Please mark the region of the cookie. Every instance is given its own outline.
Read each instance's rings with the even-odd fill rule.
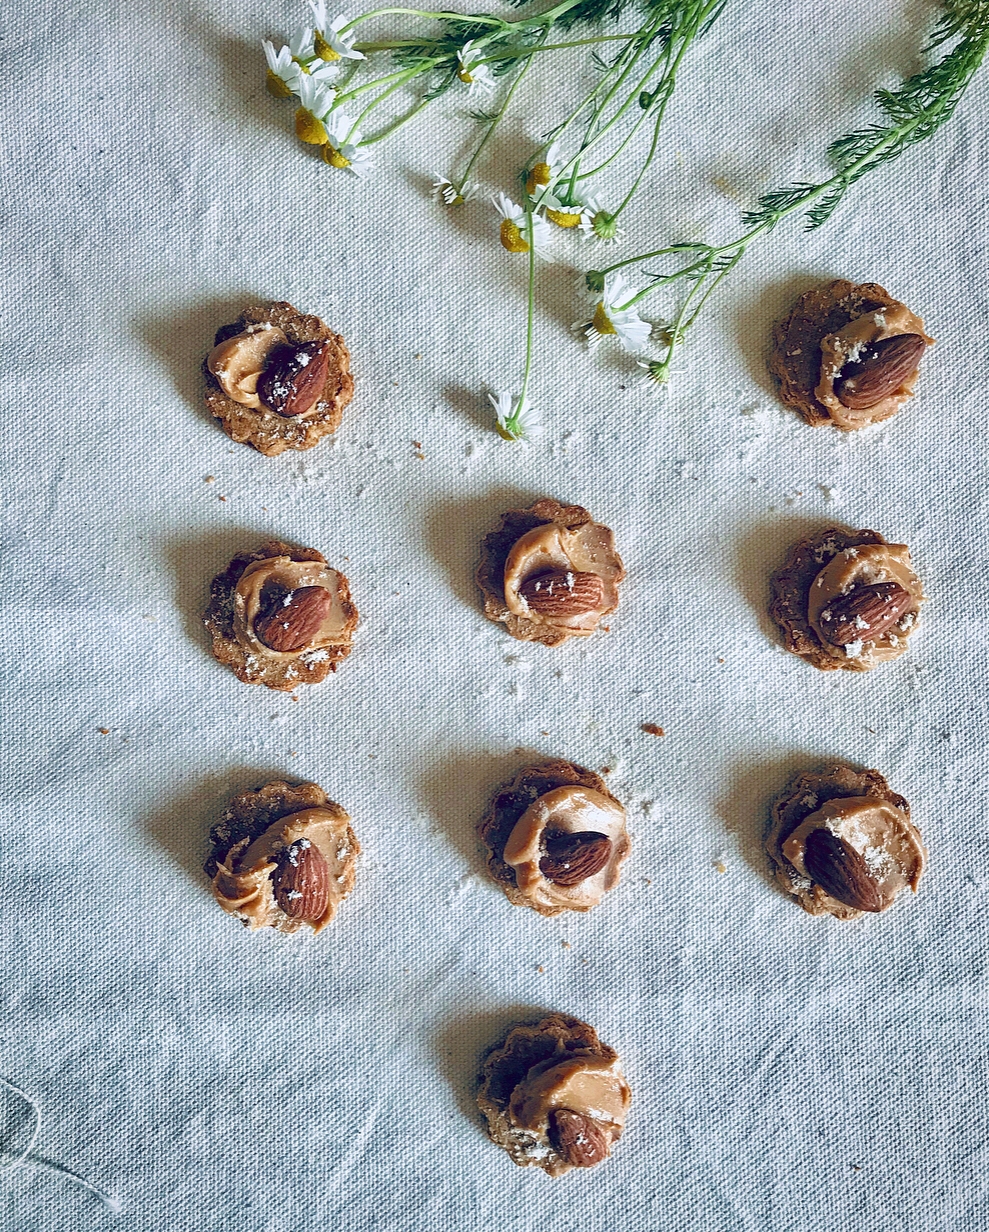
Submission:
[[[610,529],[593,521],[590,514],[580,506],[565,506],[551,498],[541,498],[528,509],[505,512],[499,529],[484,537],[476,579],[483,596],[485,617],[494,622],[504,623],[512,638],[556,647],[572,637],[587,637],[597,629],[602,618],[618,607],[618,586],[626,574]]]
[[[316,934],[332,920],[340,903],[353,888],[359,843],[349,824],[348,814],[315,783],[292,784],[276,779],[255,790],[234,796],[223,818],[210,832],[211,852],[203,868],[211,879],[214,896],[222,909],[240,919],[251,930],[269,927],[288,934],[307,928]]]
[[[323,555],[314,549],[293,547],[279,541],[269,541],[254,551],[239,554],[212,580],[210,598],[203,620],[212,637],[212,653],[219,662],[231,668],[241,681],[283,691],[323,681],[350,652],[352,635],[359,615],[351,600],[348,580],[343,574],[329,567]]]
[[[277,456],[287,449],[302,450],[312,448],[322,437],[336,430],[354,391],[349,352],[342,338],[329,329],[318,317],[301,314],[288,302],[249,306],[234,323],[222,327],[216,332],[215,347],[203,363],[206,405],[232,440],[250,445],[266,456]]]
[[[891,418],[912,395],[923,353],[934,341],[925,333],[923,321],[876,283],[855,284],[841,279],[801,295],[787,316],[774,326],[770,371],[778,379],[781,401],[799,412],[810,425],[830,424],[842,430],[851,431]]]
[[[892,791],[883,775],[875,770],[856,770],[844,764],[833,764],[818,772],[800,774],[774,804],[766,845],[778,883],[810,915],[829,914],[844,921],[887,910],[906,887],[916,891],[927,860],[918,829],[911,822],[909,805],[902,796]]]
[[[623,808],[598,775],[572,762],[557,760],[523,769],[495,794],[477,830],[488,850],[488,872],[513,904],[528,907],[550,918],[566,911],[588,912],[619,882],[621,866],[631,848]]]
[[[786,648],[821,670],[866,671],[905,652],[908,638],[915,632],[924,595],[922,584],[913,569],[907,546],[890,544],[877,532],[833,527],[814,537],[799,541],[792,547],[784,565],[772,578],[770,615],[782,631]]]
[[[551,1014],[538,1022],[513,1026],[502,1043],[490,1052],[482,1068],[477,1102],[487,1122],[489,1136],[520,1166],[537,1166],[555,1178],[575,1168],[590,1168],[606,1160],[622,1133],[632,1097],[614,1049],[602,1043],[591,1025],[561,1014]]]

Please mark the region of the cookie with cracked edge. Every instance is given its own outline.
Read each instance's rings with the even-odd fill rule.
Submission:
[[[209,603],[203,615],[203,621],[211,636],[211,649],[215,660],[232,670],[244,683],[259,684],[278,691],[290,692],[299,685],[321,683],[350,654],[352,634],[358,623],[358,612],[351,599],[348,580],[341,572],[333,570],[337,578],[337,599],[344,621],[338,644],[323,646],[316,651],[304,651],[288,656],[267,656],[247,646],[236,636],[235,597],[242,574],[256,562],[287,555],[294,562],[313,562],[326,567],[326,558],[315,549],[294,547],[272,539],[256,550],[238,554],[211,582]]]
[[[209,366],[209,355],[203,362],[206,407],[233,441],[250,445],[265,456],[278,456],[286,450],[307,450],[338,428],[345,408],[353,396],[354,382],[350,369],[350,353],[342,337],[331,330],[316,316],[301,313],[286,301],[247,306],[235,322],[223,326],[216,332],[214,348],[252,327],[271,326],[283,332],[289,345],[323,344],[327,359],[326,376],[314,405],[305,415],[287,418],[266,406],[252,407],[236,401],[225,393]]]
[[[827,563],[840,552],[866,545],[885,545],[888,541],[878,532],[866,529],[856,531],[838,527],[831,527],[815,536],[801,540],[792,546],[783,567],[772,577],[770,615],[782,631],[785,648],[821,670],[867,671],[870,665],[856,658],[838,659],[827,652],[808,619],[808,606],[810,591],[815,579]]]
[[[892,790],[885,777],[877,770],[867,769],[859,770],[844,763],[835,763],[820,770],[798,774],[773,805],[770,826],[766,834],[765,847],[773,865],[774,878],[787,895],[794,897],[805,912],[817,916],[829,914],[843,921],[859,919],[866,913],[830,896],[823,888],[798,872],[783,855],[783,844],[805,820],[829,801],[858,797],[870,797],[890,805],[901,812],[911,832],[919,839],[919,833],[910,821],[910,806],[905,798]]]
[[[929,346],[933,341],[923,332],[923,323],[877,283],[855,284],[847,280],[834,280],[827,285],[809,290],[799,297],[788,314],[774,325],[769,370],[778,382],[780,399],[788,406],[795,410],[812,426],[831,424],[844,430],[863,425],[836,424],[831,410],[815,394],[821,380],[823,340],[840,331],[851,323],[872,313],[903,309],[912,325]],[[879,417],[884,420],[899,409],[898,405]],[[911,387],[898,399],[901,404],[913,392]]]
[[[479,1078],[477,1103],[486,1120],[489,1137],[509,1155],[518,1166],[537,1166],[555,1178],[577,1167],[593,1166],[608,1156],[612,1145],[620,1138],[631,1094],[618,1066],[618,1052],[600,1041],[593,1026],[564,1014],[552,1013],[537,1022],[517,1024],[509,1029],[502,1043],[494,1047],[485,1058]],[[596,1128],[597,1157],[591,1162],[572,1163],[554,1127],[529,1117],[529,1124],[521,1124],[517,1115],[526,1084],[534,1086],[556,1067],[579,1069],[583,1063],[593,1072],[604,1072],[621,1107],[617,1117],[609,1117]]]
[[[477,584],[482,592],[484,615],[493,622],[504,624],[509,634],[517,640],[538,642],[547,646],[558,646],[574,635],[564,629],[539,623],[510,610],[506,601],[505,572],[510,553],[522,536],[542,526],[557,525],[567,532],[596,525],[588,510],[576,505],[564,505],[552,498],[544,497],[534,502],[529,509],[508,511],[503,514],[499,528],[483,537],[481,556],[475,575]],[[610,553],[609,582],[615,598],[599,615],[607,615],[617,607],[617,587],[626,575],[620,556],[612,547]]]

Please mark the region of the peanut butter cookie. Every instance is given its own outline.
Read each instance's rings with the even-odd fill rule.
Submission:
[[[571,762],[560,760],[525,768],[496,793],[477,830],[489,853],[487,864],[491,875],[513,904],[527,906],[548,918],[566,911],[589,911],[619,882],[621,865],[631,848],[623,808],[598,775]]]
[[[801,295],[787,317],[775,325],[770,370],[780,383],[780,398],[814,426],[829,423],[846,432],[891,418],[912,395],[923,353],[934,342],[925,332],[922,320],[875,282],[857,285],[843,279]]]
[[[888,544],[881,534],[870,530],[852,531],[836,527],[794,545],[782,569],[771,579],[772,598],[770,613],[783,632],[785,647],[821,670],[865,671],[902,654],[918,624],[920,603],[925,599],[921,582],[912,568],[909,549],[904,545]]]
[[[529,509],[505,512],[500,528],[484,537],[476,579],[484,598],[484,612],[489,620],[504,623],[513,638],[555,646],[572,637],[587,637],[596,630],[602,618],[618,607],[618,586],[626,574],[610,529],[593,521],[589,512],[578,506],[565,506],[550,498],[541,498]]]
[[[221,909],[238,917],[251,931],[268,926],[286,934],[308,927],[316,934],[332,920],[339,904],[353,888],[359,844],[349,824],[348,814],[315,783],[292,784],[277,779],[255,790],[235,795],[222,820],[210,831],[211,853],[204,866]]]
[[[488,1055],[481,1073],[477,1102],[487,1121],[489,1136],[520,1166],[538,1166],[554,1178],[576,1168],[592,1168],[607,1158],[623,1131],[632,1096],[614,1049],[602,1043],[591,1025],[561,1014],[551,1014],[537,1023],[513,1026],[502,1043]]]
[[[885,778],[876,770],[859,770],[838,763],[818,772],[800,774],[775,803],[765,846],[775,866],[776,881],[811,915],[829,914],[843,921],[886,910],[906,887],[915,892],[925,867],[926,855],[918,829],[911,823],[909,805],[904,798],[891,790]]]
[[[214,348],[202,365],[206,381],[206,405],[232,440],[249,444],[266,456],[277,456],[287,449],[304,450],[313,447],[324,436],[336,430],[355,387],[350,371],[350,354],[343,340],[315,316],[301,314],[287,302],[247,307],[236,322],[218,329]]]
[[[301,685],[321,682],[350,653],[352,636],[359,614],[351,601],[348,580],[343,574],[329,567],[323,555],[314,549],[292,547],[279,541],[269,541],[255,551],[239,554],[212,580],[210,600],[203,619],[211,635],[213,656],[244,681],[287,692]]]

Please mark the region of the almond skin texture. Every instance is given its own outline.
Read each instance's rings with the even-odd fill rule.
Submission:
[[[325,859],[319,849],[305,840],[295,843],[286,850],[284,859],[272,878],[274,897],[280,909],[290,918],[315,922],[321,919],[327,907],[329,895],[329,873]]]
[[[841,403],[851,410],[868,410],[877,405],[897,390],[904,381],[916,371],[927,344],[922,335],[910,333],[891,337],[873,343],[857,362],[846,364],[834,386],[835,393]]]
[[[593,1167],[608,1156],[608,1138],[595,1122],[580,1113],[564,1108],[558,1108],[551,1112],[549,1120],[549,1138],[556,1152],[572,1166],[584,1168]]]
[[[262,403],[277,414],[289,418],[303,414],[311,409],[321,396],[327,379],[331,347],[324,343],[289,344],[280,346],[272,350],[267,367],[258,379],[257,392]]]
[[[871,585],[854,587],[848,594],[832,602],[820,618],[821,630],[832,645],[844,646],[857,641],[870,641],[882,636],[911,608],[912,600],[910,593],[897,583],[885,582]]]
[[[543,616],[552,617],[577,615],[591,611],[600,606],[604,597],[604,584],[598,574],[591,573],[554,570],[526,578],[518,592],[532,611]]]
[[[866,912],[879,913],[887,905],[876,882],[871,876],[863,856],[843,840],[826,829],[816,829],[808,835],[805,846],[804,863],[809,875],[827,894],[848,906]]]
[[[572,887],[593,876],[603,869],[611,857],[612,842],[605,834],[589,832],[564,833],[548,837],[546,841],[547,854],[540,860],[539,869],[546,879],[564,887]]]
[[[276,652],[294,652],[304,649],[317,633],[332,604],[332,595],[322,586],[306,586],[290,592],[288,603],[279,602],[256,622],[255,632],[260,641]]]

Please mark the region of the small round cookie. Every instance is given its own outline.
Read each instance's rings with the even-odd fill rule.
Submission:
[[[553,1178],[576,1168],[592,1168],[607,1158],[623,1131],[632,1096],[614,1049],[602,1043],[591,1025],[561,1014],[551,1014],[537,1023],[512,1026],[502,1044],[490,1052],[483,1065],[477,1099],[492,1140],[504,1149],[518,1166],[538,1166]]]
[[[212,653],[219,662],[230,667],[241,681],[289,692],[301,684],[320,683],[350,653],[352,636],[359,614],[351,601],[348,580],[343,574],[329,567],[321,552],[307,548],[295,548],[279,541],[269,541],[253,552],[240,553],[212,580],[210,599],[203,620],[212,637]]]
[[[598,904],[620,879],[620,869],[631,848],[623,807],[597,774],[563,759],[521,769],[511,781],[497,791],[477,829],[489,853],[487,864],[492,877],[512,903],[529,907],[550,918],[566,911],[586,912]]]
[[[247,443],[266,456],[277,456],[287,449],[304,450],[313,447],[324,436],[336,430],[354,391],[349,352],[342,338],[329,329],[318,317],[302,314],[285,301],[266,305],[254,305],[245,309],[238,320],[217,330],[214,347],[202,366],[206,381],[206,405],[232,440]]]
[[[593,521],[589,512],[578,506],[564,506],[552,498],[541,498],[530,509],[505,512],[500,528],[484,537],[476,579],[484,598],[484,612],[489,621],[504,623],[513,638],[555,646],[572,637],[586,637],[595,631],[602,618],[618,607],[618,586],[626,574],[610,529]]]
[[[204,868],[211,880],[215,898],[223,910],[238,917],[251,931],[268,926],[286,934],[308,927],[316,934],[332,920],[339,904],[353,888],[360,845],[349,824],[348,814],[315,783],[292,784],[276,779],[255,790],[235,795],[222,819],[210,832],[211,851]]]
[[[921,582],[913,570],[908,546],[887,543],[883,536],[872,530],[855,531],[835,527],[793,545],[785,563],[772,579],[770,615],[783,631],[785,647],[821,670],[867,671],[881,663],[899,657],[906,650],[908,637],[917,629],[920,604],[925,598]]]
[[[907,886],[915,893],[925,867],[926,853],[918,830],[911,822],[908,801],[891,790],[885,778],[876,770],[858,770],[836,763],[820,771],[799,775],[775,803],[765,845],[775,868],[775,878],[809,915],[829,914],[843,921],[886,910]]]
[[[923,353],[934,341],[925,333],[923,321],[876,283],[854,284],[843,279],[802,294],[786,318],[775,324],[770,371],[779,380],[781,401],[798,411],[808,423],[815,426],[828,423],[846,432],[891,418],[912,395]]]

